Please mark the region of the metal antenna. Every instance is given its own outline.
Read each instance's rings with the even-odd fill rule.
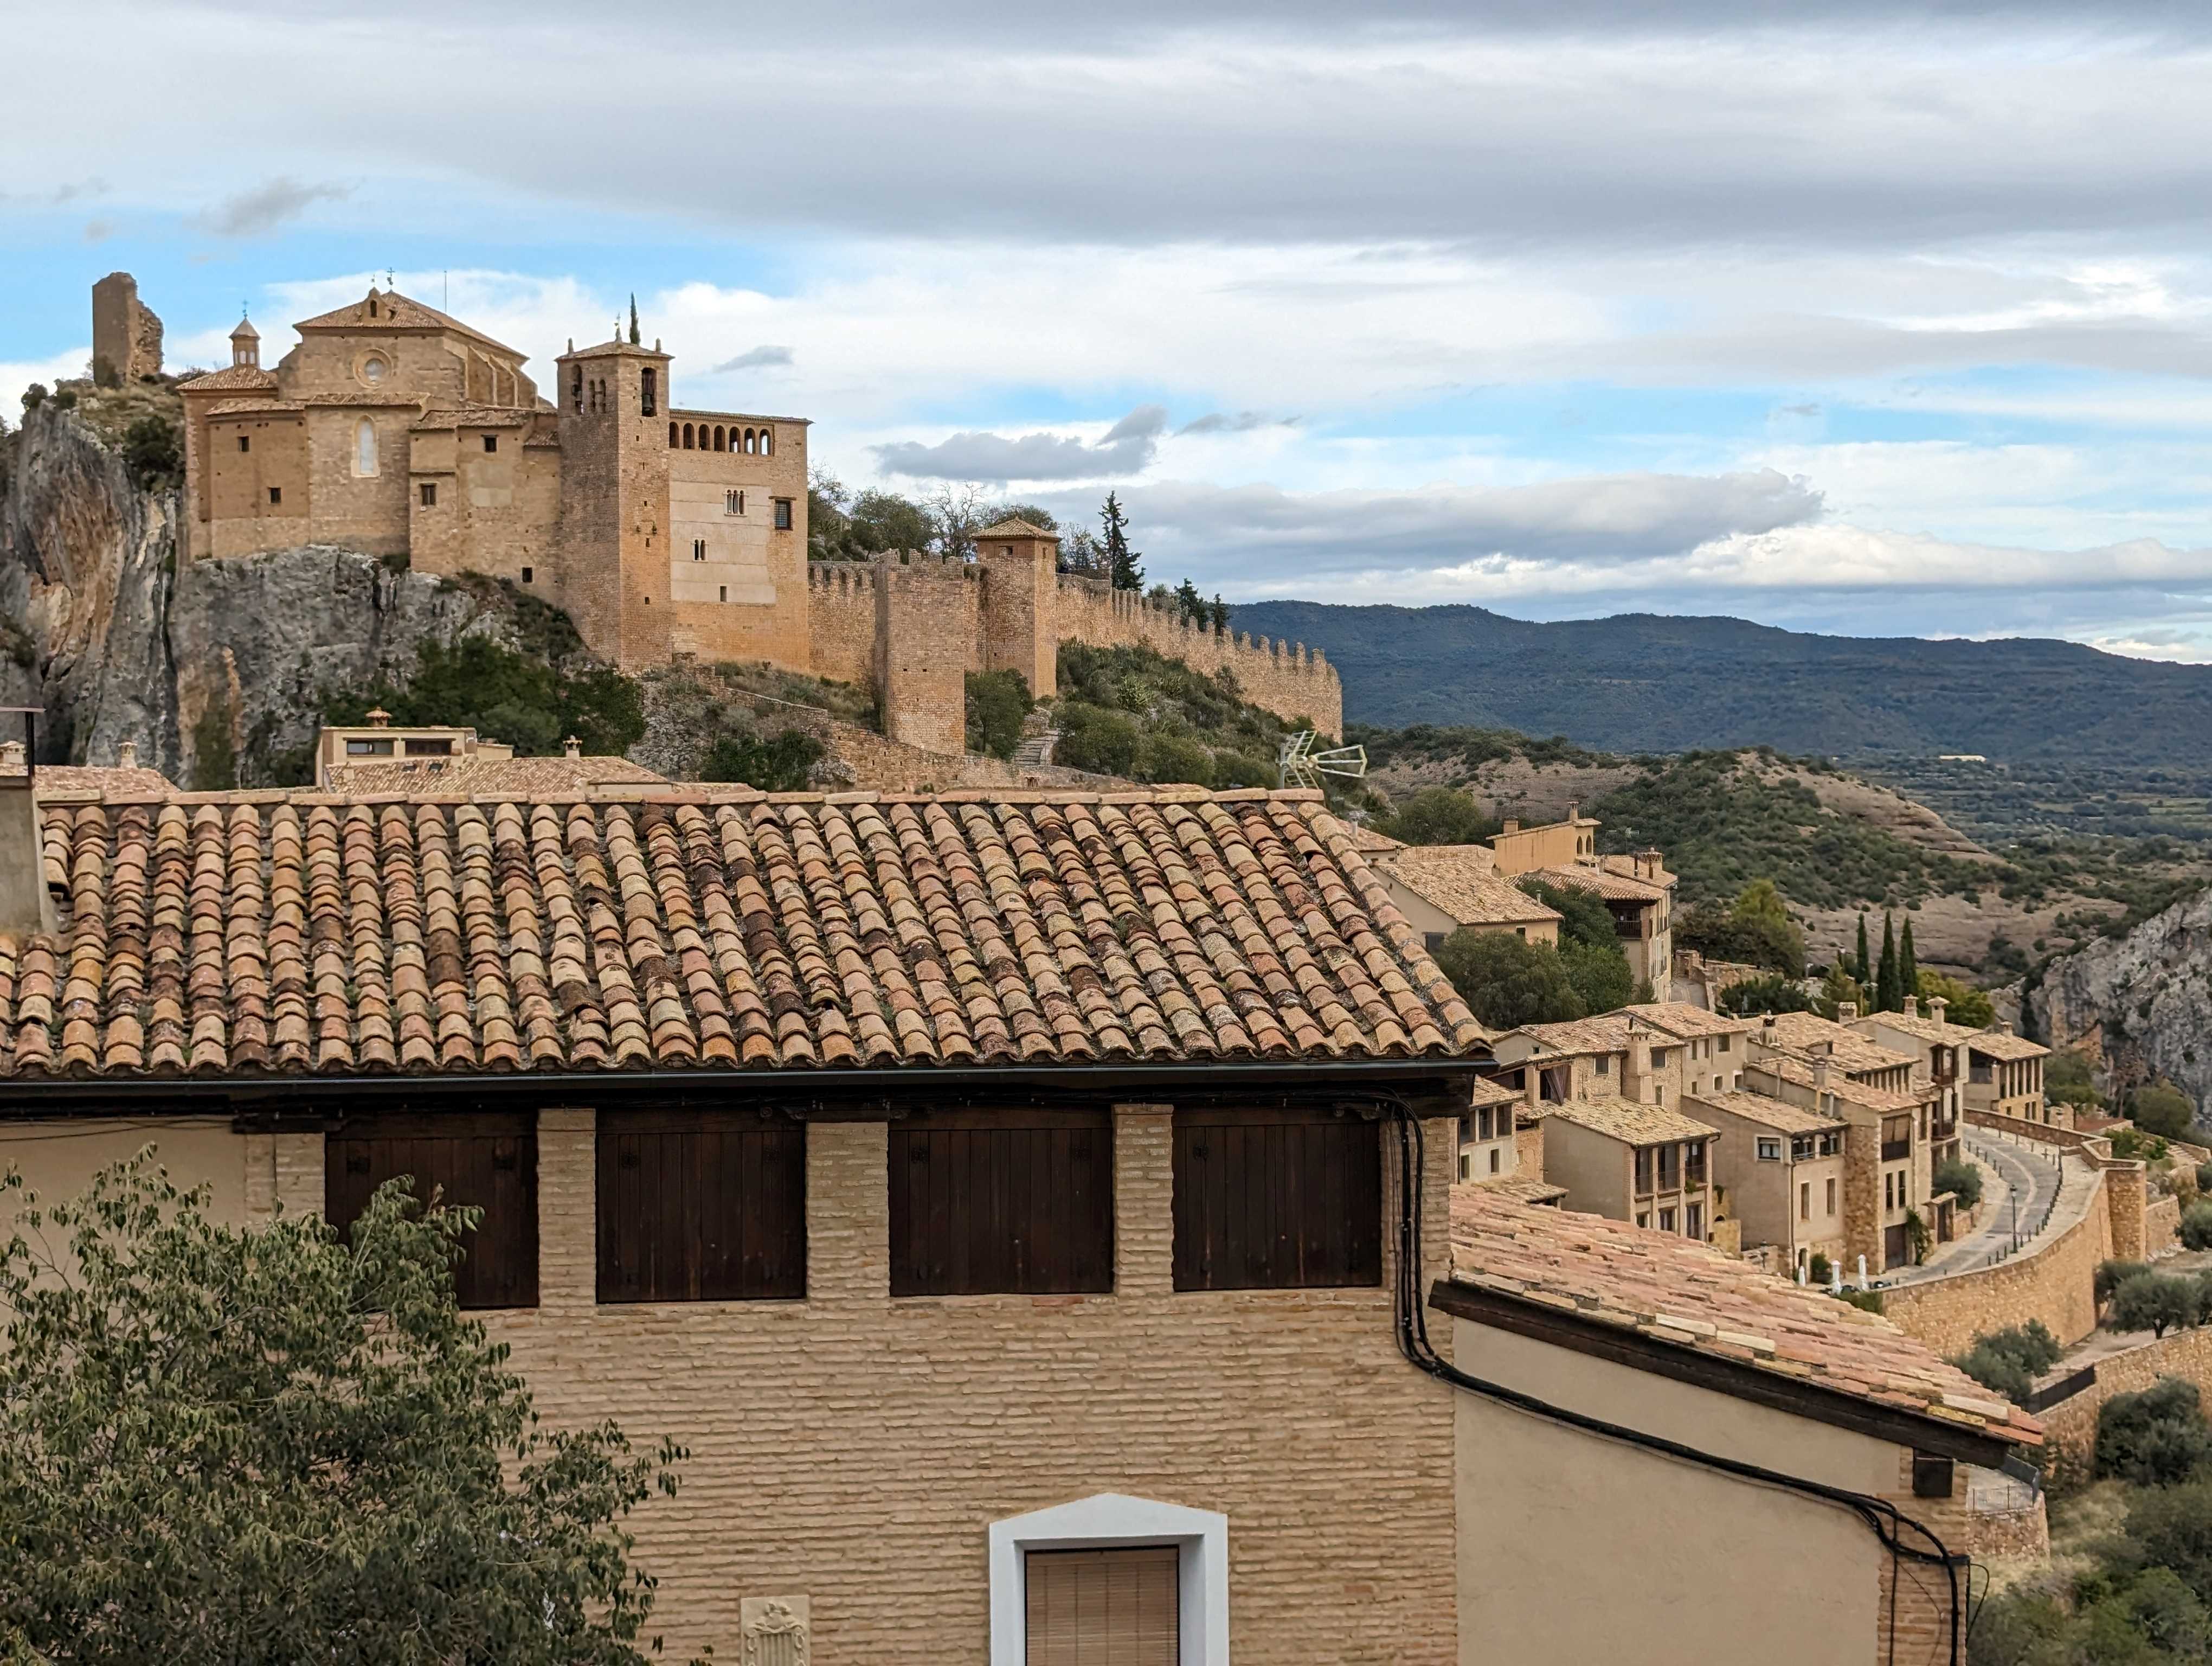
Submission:
[[[1278,752],[1279,781],[1283,787],[1320,788],[1322,775],[1347,779],[1362,779],[1367,771],[1367,759],[1363,745],[1316,751],[1317,731],[1300,731],[1285,737]]]

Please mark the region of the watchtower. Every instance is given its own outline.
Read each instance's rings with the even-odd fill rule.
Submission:
[[[672,656],[672,616],[669,539],[669,354],[612,340],[581,350],[571,349],[556,362],[560,445],[559,597],[589,648],[628,672],[665,663]]]
[[[1020,672],[1034,698],[1049,698],[1056,692],[1058,558],[1058,535],[1019,518],[1011,518],[975,533],[976,551],[983,571],[981,656],[983,670],[1012,669]]]
[[[159,374],[161,369],[162,326],[159,318],[139,301],[135,278],[127,272],[115,271],[96,283],[92,289],[93,345],[94,372],[107,371],[125,383]]]

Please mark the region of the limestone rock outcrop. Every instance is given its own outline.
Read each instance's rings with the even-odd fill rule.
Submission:
[[[193,785],[206,751],[226,751],[245,769],[313,739],[319,688],[365,688],[383,676],[404,681],[423,643],[480,631],[508,640],[512,620],[471,589],[392,569],[363,553],[321,546],[179,565],[176,491],[138,489],[120,457],[75,416],[50,402],[26,413],[22,428],[0,445],[0,704],[45,706],[40,747],[43,762],[111,763],[124,741],[134,742],[140,760],[183,785]]]
[[[2078,1049],[2100,1067],[2100,1083],[2109,1088],[2123,1088],[2160,1077],[2171,1079],[2203,1107],[2212,1101],[2212,891],[2206,891],[2152,917],[2122,936],[2100,939],[2049,964],[2039,983],[2025,994],[2026,1015],[2031,1031],[2052,1047]]]

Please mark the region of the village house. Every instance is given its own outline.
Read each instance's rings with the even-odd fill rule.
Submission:
[[[1684,1115],[1715,1131],[1714,1180],[1728,1196],[1745,1251],[1771,1246],[1772,1269],[1790,1276],[1811,1277],[1811,1256],[1817,1253],[1839,1267],[1845,1256],[1842,1204],[1847,1123],[1837,1118],[1748,1088],[1690,1093],[1680,1102]]]
[[[1493,872],[1490,853],[1478,846],[1397,846],[1394,848],[1372,856],[1373,866],[1389,887],[1394,902],[1421,933],[1431,952],[1459,929],[1510,934],[1530,942],[1557,945],[1560,914]]]
[[[1905,996],[1901,1012],[1875,1012],[1860,1018],[1848,1003],[1839,1015],[1839,1020],[1883,1047],[1916,1057],[1911,1079],[1916,1089],[1935,1091],[1928,1120],[1927,1135],[1933,1164],[1938,1166],[1960,1157],[1960,1126],[1971,1073],[1969,1051],[1984,1033],[1947,1021],[1948,1003],[1940,996],[1930,1000],[1925,1016],[1916,996]]]
[[[1490,842],[1496,873],[1507,879],[1529,879],[1554,887],[1586,892],[1601,901],[1613,918],[1616,933],[1634,978],[1650,988],[1656,1001],[1672,1001],[1672,898],[1677,879],[1665,869],[1660,851],[1648,849],[1631,854],[1598,854],[1595,850],[1596,819],[1584,817],[1572,806],[1561,823],[1528,827],[1509,819]]]
[[[1545,1119],[1545,1181],[1565,1187],[1566,1199],[1576,1209],[1620,1219],[1660,1232],[1706,1241],[1714,1213],[1710,1151],[1717,1136],[1712,1129],[1677,1110],[1613,1095],[1572,1099],[1551,1109]]]
[[[2071,1107],[2045,1099],[2044,1068],[2050,1049],[2011,1033],[2010,1026],[2002,1021],[1976,1033],[1967,1043],[1968,1065],[1963,1099],[1967,1109],[2060,1127],[2071,1127]]]
[[[2008,1520],[1980,1513],[1972,1495],[2014,1451],[2039,1443],[2036,1422],[1878,1317],[1694,1242],[1582,1213],[1522,1207],[1491,1187],[1462,1186],[1452,1197],[1453,1262],[1429,1302],[1449,1322],[1450,1365],[1480,1386],[1456,1397],[1456,1462],[1462,1499],[1479,1493],[1498,1507],[1462,1511],[1457,1545],[1462,1663],[1636,1662],[1640,1666],[1705,1666],[1726,1661],[1963,1663],[1967,1558],[1988,1554],[2000,1532],[2016,1550],[2044,1543],[2043,1500],[2031,1490]],[[1891,1548],[1827,1488],[1887,1502],[1914,1523]],[[1682,1458],[1683,1447],[1749,1467],[1747,1473]]]

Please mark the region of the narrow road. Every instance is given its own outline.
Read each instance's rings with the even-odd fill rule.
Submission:
[[[1968,1136],[1964,1140],[1972,1155],[1997,1177],[1999,1186],[1984,1194],[1983,1225],[1969,1236],[1942,1248],[1928,1266],[1885,1276],[1883,1283],[1905,1283],[1982,1265],[1995,1253],[2012,1243],[2014,1214],[2011,1203],[2002,1187],[2014,1187],[2018,1198],[2018,1223],[2025,1247],[2060,1188],[2063,1175],[2058,1160],[2032,1155],[2002,1140]]]

